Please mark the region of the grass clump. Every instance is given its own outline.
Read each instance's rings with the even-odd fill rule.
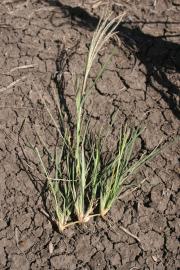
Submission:
[[[99,72],[93,84],[89,84],[89,74],[94,61],[98,53],[107,41],[115,35],[115,29],[122,19],[122,15],[111,20],[111,16],[107,16],[105,19],[101,19],[94,33],[90,46],[84,72],[82,79],[77,78],[75,83],[76,103],[76,114],[75,127],[73,133],[65,123],[61,108],[61,104],[58,104],[60,119],[60,124],[56,122],[44,100],[43,101],[53,123],[57,129],[62,142],[61,147],[57,148],[55,155],[50,157],[54,174],[53,178],[50,177],[50,172],[46,167],[38,148],[34,148],[40,162],[48,184],[51,195],[53,206],[53,215],[60,231],[73,224],[87,222],[92,217],[99,215],[103,217],[108,212],[119,195],[121,191],[123,183],[139,168],[147,161],[157,154],[158,148],[154,149],[150,154],[144,154],[137,160],[132,161],[132,154],[135,143],[142,131],[139,129],[132,130],[125,127],[119,132],[119,137],[117,143],[117,148],[108,160],[104,161],[102,154],[103,142],[100,131],[98,135],[92,135],[89,123],[85,118],[84,108],[86,100],[93,87],[103,72],[107,63],[102,68]],[[45,147],[48,153],[48,149]]]

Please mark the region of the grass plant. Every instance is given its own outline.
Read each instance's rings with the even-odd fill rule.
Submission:
[[[85,118],[84,107],[87,99],[91,91],[103,72],[108,62],[106,62],[99,72],[93,84],[89,84],[89,75],[95,59],[102,48],[115,34],[115,30],[122,18],[121,15],[111,20],[111,15],[101,18],[98,25],[93,35],[86,61],[83,77],[77,77],[75,84],[75,90],[76,96],[75,100],[76,112],[75,128],[72,134],[64,120],[64,116],[60,103],[56,104],[59,110],[60,122],[56,121],[46,104],[45,100],[41,97],[52,121],[52,123],[57,129],[62,142],[59,148],[57,148],[53,157],[49,150],[41,137],[40,138],[51,160],[54,175],[51,178],[52,173],[48,169],[39,150],[36,146],[34,150],[39,160],[48,184],[51,195],[53,206],[53,218],[56,222],[60,231],[62,231],[67,227],[76,223],[83,223],[89,221],[90,217],[99,216],[104,217],[120,194],[123,184],[128,178],[131,175],[147,161],[154,157],[159,151],[158,147],[148,154],[142,154],[138,160],[132,160],[132,155],[134,146],[142,131],[139,128],[131,130],[125,126],[119,133],[119,137],[117,143],[117,149],[111,155],[111,159],[105,162],[102,155],[103,142],[100,131],[98,135],[93,135],[90,129],[89,121]]]

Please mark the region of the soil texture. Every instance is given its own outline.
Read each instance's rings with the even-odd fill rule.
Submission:
[[[132,192],[133,186],[130,184],[104,220],[97,218],[82,226],[74,226],[60,233],[47,218],[45,200],[47,193],[46,182],[37,167],[37,161],[31,150],[27,147],[28,143],[40,145],[37,134],[41,134],[49,147],[53,149],[56,131],[43,104],[38,93],[42,93],[55,118],[56,112],[52,95],[53,91],[62,90],[60,95],[61,103],[67,113],[67,120],[73,127],[74,101],[73,79],[75,74],[82,74],[86,56],[93,31],[98,23],[99,17],[108,1],[48,0],[1,0],[0,7],[0,172],[0,269],[25,270],[49,269],[70,270],[133,270],[175,270],[180,269],[179,240],[180,232],[179,213],[180,207],[179,184],[179,146],[177,142],[164,149],[160,155],[146,165],[135,177],[139,184],[145,178],[145,182]],[[131,126],[145,126],[146,128],[139,141],[137,149],[153,149],[162,139],[166,141],[176,138],[178,134],[180,114],[179,103],[180,71],[180,4],[178,0],[119,0],[110,2],[109,8],[115,14],[125,12],[122,22],[117,30],[117,37],[108,44],[99,54],[91,73],[91,80],[95,78],[99,69],[115,47],[115,52],[111,62],[89,98],[86,109],[95,131],[102,125],[111,129],[107,147],[111,151],[119,128],[126,123]],[[121,229],[122,227],[131,232],[132,236]]]

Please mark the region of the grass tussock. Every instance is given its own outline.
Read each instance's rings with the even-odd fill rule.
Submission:
[[[87,57],[83,78],[77,78],[74,86],[76,95],[75,102],[76,110],[75,127],[72,134],[69,127],[65,124],[61,104],[57,104],[59,109],[60,123],[57,122],[51,113],[44,100],[43,101],[53,124],[57,129],[62,142],[60,147],[56,149],[55,157],[51,157],[51,161],[53,165],[54,177],[50,177],[50,173],[44,162],[40,152],[37,147],[34,150],[39,160],[48,184],[52,200],[54,217],[60,231],[73,224],[87,222],[90,218],[98,215],[104,217],[120,194],[123,183],[147,161],[154,157],[158,153],[159,148],[154,149],[150,154],[142,154],[138,160],[132,160],[132,155],[134,146],[142,131],[138,128],[132,130],[126,127],[120,130],[117,142],[117,149],[111,154],[111,158],[105,161],[102,156],[103,142],[100,131],[98,135],[92,135],[90,128],[89,121],[85,120],[84,108],[86,100],[93,87],[89,82],[89,75],[95,59],[102,48],[115,34],[115,30],[122,18],[122,15],[112,19],[110,15],[101,19],[93,35]],[[95,79],[94,84],[98,81],[108,63],[105,63]],[[43,142],[43,145],[49,154],[48,150]]]

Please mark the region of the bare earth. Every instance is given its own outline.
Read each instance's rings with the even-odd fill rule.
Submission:
[[[53,147],[56,132],[43,105],[37,92],[43,93],[48,105],[56,116],[52,95],[52,90],[58,87],[64,90],[61,99],[64,107],[69,114],[68,122],[72,120],[70,115],[74,110],[73,74],[82,72],[88,46],[102,10],[103,6],[94,1],[18,0],[1,0],[0,7],[0,150],[0,199],[1,203],[0,220],[0,269],[25,270],[49,269],[72,270],[78,269],[89,270],[128,270],[132,269],[155,270],[171,270],[180,269],[179,241],[180,227],[178,212],[180,208],[179,183],[179,145],[176,143],[167,148],[157,157],[146,165],[137,176],[137,181],[146,180],[137,190],[121,196],[108,215],[106,221],[98,218],[82,226],[72,226],[61,235],[42,212],[45,207],[45,199],[47,192],[44,179],[36,168],[37,160],[27,146],[27,142],[39,144],[36,131],[41,133],[49,147]],[[125,122],[133,126],[138,125],[147,127],[136,147],[149,150],[156,146],[161,139],[168,140],[178,135],[180,113],[179,106],[180,66],[180,4],[178,0],[155,0],[132,1],[111,1],[111,7],[115,15],[126,10],[123,22],[118,28],[117,39],[113,40],[99,55],[91,74],[93,80],[102,64],[115,46],[115,54],[107,70],[97,84],[87,104],[87,111],[92,119],[91,123],[95,131],[103,124],[110,126],[117,112],[107,147],[111,149],[115,140],[118,130]],[[138,240],[121,230],[120,225],[139,238]],[[64,85],[57,84],[63,75]]]

